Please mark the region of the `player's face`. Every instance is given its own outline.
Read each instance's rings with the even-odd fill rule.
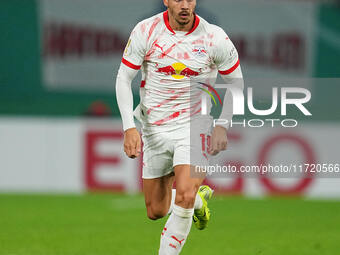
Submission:
[[[166,5],[172,17],[174,17],[176,21],[178,24],[183,26],[191,22],[194,17],[194,13],[196,5],[196,0],[164,0],[165,7]]]

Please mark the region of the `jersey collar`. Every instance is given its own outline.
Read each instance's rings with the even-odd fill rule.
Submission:
[[[176,34],[174,30],[171,27],[169,21],[168,11],[165,11],[163,14],[164,22],[167,28],[172,34]],[[190,31],[184,35],[188,35],[194,32],[198,26],[200,22],[200,21],[199,17],[195,14],[194,13],[195,17],[194,24]]]

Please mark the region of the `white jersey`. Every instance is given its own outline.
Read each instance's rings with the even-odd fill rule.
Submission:
[[[168,11],[139,22],[132,32],[124,53],[122,63],[129,67],[137,70],[141,68],[142,74],[142,79],[140,93],[141,101],[137,111],[143,125],[144,130],[155,130],[162,127],[169,127],[188,122],[191,116],[198,114],[201,110],[199,102],[195,103],[190,102],[190,84],[194,81],[202,81],[205,85],[214,86],[218,71],[225,75],[232,73],[239,65],[238,54],[233,44],[223,29],[215,25],[210,24],[196,14],[193,28],[189,32],[173,31],[168,20]]]

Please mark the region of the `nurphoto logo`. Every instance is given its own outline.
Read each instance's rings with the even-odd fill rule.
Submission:
[[[257,109],[254,105],[254,89],[251,87],[247,87],[246,92],[247,100],[245,99],[244,90],[232,84],[216,84],[214,89],[212,86],[203,83],[199,83],[207,88],[199,88],[203,91],[201,101],[201,115],[208,115],[210,111],[209,102],[210,98],[217,106],[217,102],[215,98],[217,98],[223,108],[228,106],[223,105],[220,95],[215,89],[227,89],[232,97],[232,103],[228,107],[232,107],[233,116],[238,115],[245,116],[245,106],[252,115],[259,116],[259,118],[252,119],[245,119],[236,121],[218,118],[213,120],[214,126],[219,125],[241,126],[245,127],[258,128],[268,125],[271,127],[278,125],[289,128],[296,127],[298,123],[297,119],[287,118],[287,106],[291,105],[305,116],[312,116],[312,114],[305,105],[311,100],[311,93],[308,89],[299,87],[272,87],[271,102],[271,106],[266,109]],[[280,107],[280,115],[283,118],[269,118],[269,116],[275,113],[278,109]],[[268,118],[262,118],[266,116]]]

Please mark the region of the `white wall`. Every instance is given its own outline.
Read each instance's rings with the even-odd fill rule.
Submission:
[[[141,159],[131,160],[124,155],[122,142],[123,138],[119,121],[104,120],[36,118],[0,118],[0,191],[7,192],[74,192],[79,193],[89,190],[105,190],[133,192],[140,191],[141,187]],[[309,153],[313,154],[316,163],[339,163],[339,154],[338,145],[340,124],[323,124],[305,124],[301,128],[290,130],[283,129],[263,128],[254,130],[235,128],[229,132],[229,149],[223,161],[238,161],[245,165],[254,165],[259,161],[260,153],[267,144],[279,137],[290,136],[293,140],[276,140],[275,146],[271,147],[267,153],[269,162],[283,161],[288,164],[292,162],[305,163],[305,151],[295,140],[303,141],[309,148]],[[236,184],[236,179],[209,178],[208,182],[219,192],[231,192],[244,194],[248,196],[262,196],[272,192],[258,176],[246,178],[240,178]],[[314,176],[310,182],[298,189],[299,194],[312,198],[340,198],[340,180],[339,175],[328,179]],[[270,183],[277,189],[288,192],[296,186],[300,179],[288,178],[283,179],[269,178]]]

